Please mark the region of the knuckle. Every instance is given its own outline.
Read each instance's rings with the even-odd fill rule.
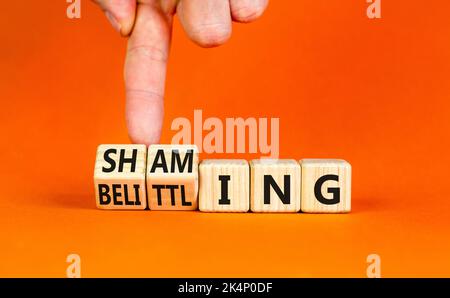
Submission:
[[[134,45],[129,47],[127,51],[127,55],[134,55],[148,59],[155,61],[167,62],[168,56],[166,52],[156,47],[148,45]]]
[[[141,89],[130,87],[126,87],[126,95],[128,99],[132,98],[135,100],[145,101],[148,102],[159,103],[163,101],[164,97],[163,93],[159,91],[147,89]]]

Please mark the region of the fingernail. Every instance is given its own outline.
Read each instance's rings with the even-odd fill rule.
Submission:
[[[111,13],[107,11],[105,14],[107,18],[115,30],[120,33],[121,31],[121,26],[119,22],[117,20]]]

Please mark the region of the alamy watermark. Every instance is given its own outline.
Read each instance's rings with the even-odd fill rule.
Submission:
[[[381,17],[381,0],[366,0],[369,5],[366,12],[369,19],[380,19]]]
[[[381,259],[379,255],[377,254],[371,254],[367,256],[366,261],[368,265],[366,272],[368,278],[381,278]]]
[[[279,128],[280,122],[279,118],[256,118],[250,117],[245,119],[241,117],[233,118],[227,118],[223,121],[216,117],[209,117],[203,120],[203,111],[197,108],[194,112],[192,123],[188,118],[182,117],[177,118],[172,121],[171,128],[175,133],[172,138],[171,144],[196,144],[200,152],[211,153],[240,153],[261,154],[261,157],[279,158]]]
[[[81,17],[81,0],[66,0],[67,4],[68,2],[69,4],[66,10],[66,14],[69,19],[80,19]]]
[[[66,273],[67,278],[80,278],[81,276],[81,259],[79,255],[77,254],[70,254],[66,257],[66,261],[69,265],[67,266]]]
[[[66,3],[70,4],[68,5],[66,10],[66,14],[69,19],[80,19],[81,17],[81,0],[66,0]],[[365,1],[369,4],[366,11],[367,17],[370,19],[380,19],[381,17],[381,0],[367,0]]]

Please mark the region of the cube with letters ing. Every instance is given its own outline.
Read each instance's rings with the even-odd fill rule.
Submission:
[[[200,164],[199,168],[200,176],[199,205],[199,210],[206,212],[248,212],[250,199],[249,194],[250,190],[249,179],[249,163],[245,160],[241,160],[225,159],[221,160],[217,159],[203,160]]]
[[[96,160],[94,174],[94,181],[97,207],[101,209],[145,209],[147,205],[146,197],[145,178],[147,149],[145,145],[109,145],[105,144],[99,146],[97,150]]]
[[[285,159],[276,160],[264,159],[259,160],[253,160],[250,162],[251,174],[251,211],[256,212],[298,212],[300,209],[300,187],[301,172],[300,165],[295,160]]]
[[[302,199],[301,208],[302,212],[311,213],[345,213],[351,211],[351,166],[346,160],[332,159],[304,159],[300,161],[302,172]]]
[[[194,145],[150,145],[148,150],[147,167],[147,188],[148,202],[150,210],[196,210],[198,206],[198,166],[199,160],[197,147]]]

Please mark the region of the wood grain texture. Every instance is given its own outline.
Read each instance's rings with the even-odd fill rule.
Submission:
[[[147,175],[147,189],[148,201],[150,210],[196,210],[198,207],[198,166],[199,160],[197,147],[194,145],[150,145],[148,150]]]
[[[301,208],[302,212],[313,213],[345,213],[351,211],[351,166],[346,160],[332,159],[304,159],[299,161],[302,168],[302,199]]]
[[[104,144],[99,146],[97,150],[94,174],[94,181],[97,207],[101,209],[129,210],[144,209],[147,207],[145,178],[147,149],[145,145],[130,145],[108,144]]]
[[[275,160],[264,159],[260,160],[253,160],[250,162],[251,176],[251,210],[254,212],[298,212],[300,209],[300,187],[301,171],[300,166],[295,160],[285,159]],[[283,202],[272,186],[266,181],[265,176],[273,180],[289,201]],[[285,181],[289,182],[289,187],[285,187]],[[266,193],[265,188],[269,190]],[[268,201],[265,202],[265,196]]]
[[[210,160],[203,160],[200,164],[199,168],[200,176],[199,205],[199,210],[206,212],[248,212],[250,203],[250,190],[249,179],[250,171],[248,162],[242,159],[238,160],[228,159],[212,159]]]

